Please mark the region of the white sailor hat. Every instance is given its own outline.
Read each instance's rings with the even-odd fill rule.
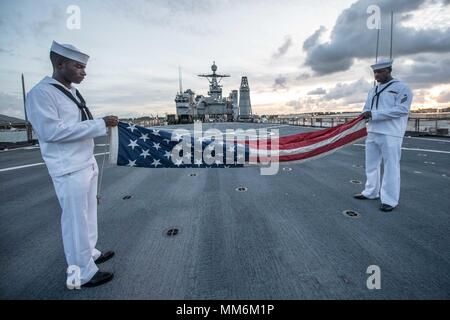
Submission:
[[[393,61],[392,59],[384,58],[386,59],[381,59],[377,62],[375,64],[371,65],[371,67],[374,71],[377,70],[385,68],[392,67]]]
[[[82,53],[79,49],[72,45],[68,44],[60,44],[55,41],[54,40],[51,47],[51,51],[69,59],[74,60],[83,64],[87,64],[88,58],[89,60],[89,55]]]

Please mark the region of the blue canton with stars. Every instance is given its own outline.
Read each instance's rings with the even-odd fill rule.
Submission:
[[[218,141],[217,143],[221,147],[223,153],[217,155],[219,160],[209,164],[199,157],[194,157],[194,137],[187,135],[184,139],[191,139],[187,143],[191,145],[191,151],[188,155],[183,155],[183,151],[179,144],[183,141],[183,136],[178,134],[174,134],[170,131],[157,129],[153,128],[149,129],[130,123],[119,122],[118,127],[118,152],[117,165],[121,166],[138,167],[165,168],[218,168],[243,167],[243,160],[246,164],[249,157],[248,146],[241,152],[237,152],[236,144],[230,146],[223,142]],[[213,144],[216,144],[213,140],[202,138],[197,138],[197,144],[202,143],[202,152],[209,148],[208,154],[215,156]],[[233,152],[234,163],[223,163],[225,159],[224,155],[226,151]],[[172,152],[174,148],[183,159],[184,163],[179,159],[172,161]]]

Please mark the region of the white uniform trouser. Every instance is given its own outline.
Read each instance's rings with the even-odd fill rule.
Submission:
[[[62,209],[61,223],[63,243],[66,260],[68,265],[67,284],[81,285],[87,282],[94,276],[98,269],[94,262],[102,253],[95,248],[98,239],[97,218],[97,201],[96,197],[97,193],[98,167],[96,163],[84,169],[52,179],[59,202]]]
[[[400,194],[400,170],[401,148],[403,138],[369,132],[366,141],[366,147],[365,151],[366,161],[366,175],[367,179],[364,190],[362,194],[370,199],[380,197],[382,203],[395,207],[398,203]],[[384,170],[382,182],[380,185],[380,167],[382,159],[384,163]]]

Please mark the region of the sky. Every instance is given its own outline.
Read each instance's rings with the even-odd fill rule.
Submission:
[[[140,0],[127,1],[113,0],[69,1],[59,0],[0,0],[0,114],[23,118],[21,73],[24,77],[27,92],[45,76],[52,74],[49,51],[52,41],[72,44],[90,55],[85,80],[78,86],[95,116],[114,115],[122,117],[134,117],[175,113],[175,95],[179,91],[178,66],[182,72],[183,90],[190,89],[197,94],[206,95],[208,90],[207,80],[196,75],[209,72],[214,60],[220,73],[230,74],[222,81],[224,97],[239,87],[242,75],[248,77],[253,112],[257,114],[288,114],[325,111],[361,111],[374,78],[370,66],[375,60],[377,30],[374,23],[380,21],[379,58],[389,56],[390,30],[390,12],[394,10],[393,53],[393,76],[407,83],[414,92],[413,109],[450,107],[450,0],[386,0],[380,1],[358,0]],[[372,9],[374,4],[380,9],[380,16]]]

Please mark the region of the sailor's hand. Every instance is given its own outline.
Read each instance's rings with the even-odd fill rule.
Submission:
[[[113,127],[117,126],[119,121],[117,116],[107,116],[102,119],[106,122],[105,123],[106,127]]]
[[[371,111],[368,111],[364,112],[360,115],[363,115],[365,119],[370,119],[372,116]]]

